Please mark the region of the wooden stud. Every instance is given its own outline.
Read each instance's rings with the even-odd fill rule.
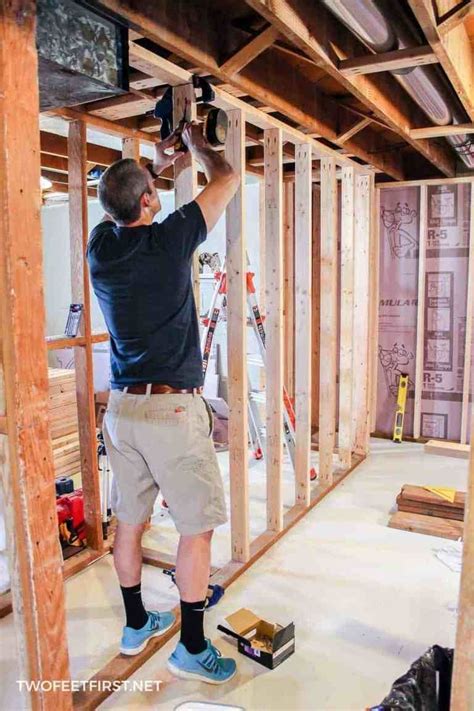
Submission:
[[[290,398],[294,398],[295,350],[295,184],[293,180],[283,183],[283,247],[284,253],[283,257],[284,273],[283,306],[284,354],[284,383]]]
[[[282,436],[283,416],[283,242],[282,215],[282,134],[280,129],[267,129],[264,136],[265,170],[265,232],[267,248],[266,253],[266,410],[267,436],[267,460],[266,464],[267,484],[267,528],[271,531],[281,531],[283,526],[282,482],[282,468],[283,440]]]
[[[336,397],[337,321],[337,185],[335,159],[323,158],[321,162],[321,271],[320,294],[320,365],[319,422],[319,479],[326,484],[331,484],[333,479],[333,454],[335,443]]]
[[[427,219],[427,188],[425,184],[420,187],[420,208],[419,233],[418,287],[416,350],[414,405],[414,418],[413,435],[414,439],[419,439],[421,430],[421,414],[424,364],[424,328],[425,318],[424,314],[425,308],[425,275],[426,253]]]
[[[253,37],[240,49],[227,60],[219,69],[226,74],[230,77],[238,72],[274,43],[278,36],[278,32],[274,27],[269,26]]]
[[[370,389],[369,408],[370,426],[369,433],[374,432],[376,427],[378,375],[379,359],[378,353],[379,315],[379,291],[380,269],[380,189],[372,187],[373,195],[371,215],[370,275],[369,330],[369,379]]]
[[[437,63],[439,60],[429,44],[416,47],[410,47],[378,54],[369,54],[362,57],[358,57],[342,60],[339,64],[339,69],[342,74],[346,76],[398,70],[423,65]]]
[[[231,547],[233,560],[244,562],[249,559],[249,501],[248,478],[248,393],[247,370],[247,304],[246,275],[247,269],[245,223],[245,118],[239,110],[228,112],[228,132],[225,150],[226,158],[230,164],[241,177],[241,185],[226,209],[226,260],[228,309],[227,310],[227,340],[228,362],[230,493],[231,508]]]
[[[353,425],[354,447],[356,454],[367,455],[369,442],[368,401],[368,372],[369,298],[369,256],[370,234],[370,179],[369,175],[358,174],[355,180],[355,232],[354,255],[354,328],[357,329],[354,341],[354,350],[353,365],[354,369],[353,392]]]
[[[474,123],[464,123],[460,124],[452,124],[445,126],[429,126],[431,127],[412,129],[409,134],[414,138],[418,139],[442,137],[446,136],[455,135],[471,134],[474,133]]]
[[[78,335],[85,338],[85,345],[74,347],[74,363],[76,378],[77,403],[79,419],[79,433],[81,456],[81,478],[83,490],[87,541],[90,548],[101,552],[103,545],[99,475],[98,470],[93,374],[93,367],[89,277],[85,259],[88,237],[87,196],[87,187],[86,124],[81,121],[72,121],[69,126],[68,148],[69,152],[69,209],[71,256],[71,289],[72,303],[83,303],[83,313]]]
[[[140,161],[140,141],[136,138],[122,138],[122,158],[130,158],[134,160],[139,163]]]
[[[40,212],[40,153],[38,111],[38,74],[35,27],[36,2],[25,0],[21,3],[0,3],[0,175],[0,196],[2,207],[0,218],[0,412],[4,419],[6,435],[0,435],[0,472],[4,494],[13,605],[18,646],[18,678],[25,681],[69,680],[69,664],[60,550],[58,540],[52,453],[47,414],[48,383],[44,328],[45,320]],[[25,708],[64,711],[72,708],[71,691],[39,689],[27,691],[19,689],[22,699],[17,704]]]
[[[353,376],[354,312],[354,242],[355,220],[355,172],[353,168],[344,167],[342,177],[341,216],[341,259],[340,346],[339,373],[339,408],[338,445],[339,459],[343,468],[350,466],[353,445],[352,424]]]
[[[461,426],[460,442],[464,444],[467,440],[468,417],[470,393],[472,388],[471,377],[472,343],[472,339],[474,311],[474,185],[472,185],[470,195],[469,249],[468,279],[467,290],[466,313],[464,360]]]
[[[191,151],[188,151],[175,161],[174,169],[175,210],[193,200],[197,193],[197,173],[196,162]],[[195,97],[195,91],[191,83],[188,83],[173,87],[173,126],[176,127],[184,118],[188,121],[196,121],[197,115]],[[192,274],[194,295],[197,313],[200,314],[200,290],[199,267],[199,257],[197,249],[193,256],[193,263]]]
[[[295,391],[296,441],[295,464],[295,503],[308,506],[310,502],[310,482],[309,473],[311,465],[311,390],[312,298],[312,161],[310,145],[306,143],[296,146],[295,167],[295,270],[297,277],[295,281]]]
[[[459,608],[454,657],[451,703],[449,707],[456,711],[471,711],[474,697],[474,447],[471,446],[468,474],[468,487],[465,506],[463,556],[458,610]],[[471,418],[471,443],[474,443],[474,418]]]
[[[321,269],[321,239],[320,228],[321,222],[320,217],[321,207],[320,186],[313,184],[312,189],[312,388],[311,393],[312,405],[311,410],[312,428],[312,432],[316,432],[319,428],[319,397],[320,375],[320,291]]]

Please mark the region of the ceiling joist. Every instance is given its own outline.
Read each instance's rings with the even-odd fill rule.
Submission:
[[[425,115],[397,83],[393,77],[375,74],[367,75],[343,75],[339,68],[339,62],[353,58],[361,52],[362,44],[321,5],[316,8],[311,0],[279,0],[278,4],[270,0],[245,0],[249,5],[289,38],[310,57],[323,63],[325,70],[388,125],[388,127],[401,136],[442,172],[447,176],[455,176],[455,156],[448,146],[426,139],[418,141],[410,137],[410,130],[417,127],[423,122]]]
[[[474,61],[469,38],[463,25],[459,24],[448,32],[441,35],[439,31],[431,0],[408,0],[409,4],[429,43],[438,58],[441,65],[448,77],[471,120],[474,120]]]
[[[345,76],[374,73],[404,69],[427,64],[437,63],[438,59],[430,45],[422,45],[424,46],[406,48],[379,54],[372,54],[345,60],[339,62],[338,67],[341,73]]]
[[[331,141],[335,140],[341,115],[347,111],[339,107],[335,99],[320,91],[302,72],[299,67],[290,64],[286,55],[271,47],[257,57],[233,77],[220,68],[221,58],[222,28],[221,19],[215,10],[202,14],[186,13],[186,3],[180,3],[179,7],[186,20],[178,25],[175,21],[177,9],[174,1],[168,0],[158,3],[145,3],[137,5],[129,0],[101,0],[101,5],[123,17],[130,25],[132,29],[222,82],[231,84],[248,96],[284,115],[296,125],[305,126],[309,133],[315,133]],[[404,177],[402,157],[389,149],[389,143],[381,133],[369,130],[353,137],[347,145],[348,150],[368,165],[372,165],[396,179]],[[137,64],[136,59],[142,48],[137,53],[133,47],[131,65],[147,74],[150,73],[144,67]],[[164,59],[156,54],[150,53],[160,60]],[[173,71],[180,68],[173,64]]]
[[[250,40],[221,65],[220,70],[231,76],[242,70],[248,64],[274,43],[277,38],[279,33],[274,27],[270,25]]]

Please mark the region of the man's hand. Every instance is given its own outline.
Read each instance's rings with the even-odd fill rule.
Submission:
[[[158,175],[164,171],[167,168],[173,165],[176,160],[183,154],[183,151],[178,150],[172,151],[175,145],[179,142],[180,138],[179,134],[175,130],[169,137],[159,143],[155,143],[155,153],[153,163],[153,170]]]
[[[193,152],[200,153],[198,152],[204,149],[210,149],[211,147],[204,135],[203,130],[203,124],[194,122],[190,123],[186,123],[183,128],[181,135],[182,141],[187,148]]]

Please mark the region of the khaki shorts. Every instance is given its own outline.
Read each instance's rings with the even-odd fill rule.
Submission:
[[[104,438],[113,474],[112,493],[112,508],[119,520],[129,524],[143,524],[151,516],[159,490],[168,504],[170,514],[180,535],[192,535],[211,530],[227,521],[223,486],[212,438],[212,412],[204,399],[199,395],[179,394],[136,395],[112,389],[104,422]]]

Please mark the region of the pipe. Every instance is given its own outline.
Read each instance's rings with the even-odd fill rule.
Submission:
[[[393,15],[393,6],[385,0],[321,0],[324,5],[368,47],[377,53],[412,47],[423,41],[416,27],[402,14]],[[452,98],[452,93],[446,84],[438,69],[432,66],[420,66],[390,72],[434,124],[441,125],[461,123],[466,120],[463,111]],[[465,134],[446,137],[465,164],[474,169],[474,158],[473,143],[471,137]]]

